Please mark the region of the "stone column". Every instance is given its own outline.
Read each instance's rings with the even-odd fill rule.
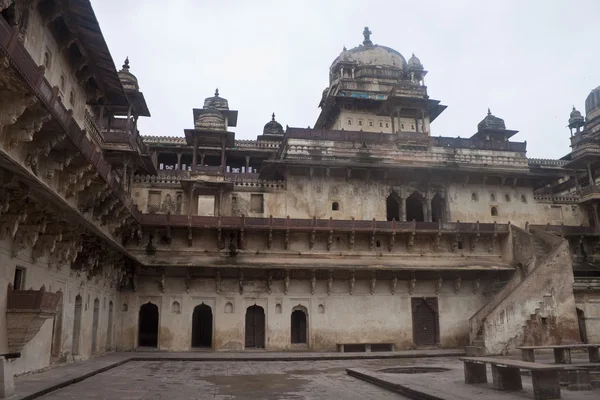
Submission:
[[[587,165],[588,176],[589,178],[589,185],[595,185],[594,179],[591,168],[591,164],[589,162]]]
[[[193,215],[193,211],[192,213],[193,207],[194,188],[194,186],[195,185],[191,184],[189,190],[190,190],[189,194],[188,213],[189,216]]]
[[[225,143],[226,145],[225,139],[222,139],[221,142],[221,166],[225,171],[226,166],[225,151]]]
[[[157,151],[153,151],[152,155],[151,158],[152,156],[152,161],[154,165],[158,167],[158,153]]]
[[[122,181],[121,183],[124,190],[127,190],[127,180],[128,182],[127,175],[127,168],[128,164],[127,160],[124,160],[123,163],[123,168]]]
[[[580,190],[580,185],[579,183],[577,170],[574,170],[574,174],[576,189],[578,193]]]
[[[598,215],[598,207],[597,203],[593,203],[592,208],[593,214],[595,231],[599,231],[600,227],[600,221]]]
[[[250,156],[245,156],[245,172],[246,174],[249,173],[249,168]]]
[[[200,155],[200,165],[203,166],[205,165],[204,160],[205,160],[205,156],[206,154],[202,152]]]
[[[197,168],[197,137],[194,137],[193,144],[193,151],[192,168],[192,172],[196,172]]]
[[[0,398],[8,398],[12,396],[15,392],[14,377],[12,370],[12,366],[10,361],[6,360],[4,357],[0,356]]]
[[[425,217],[425,221],[427,222],[431,222],[432,220],[432,215],[431,200],[427,198],[425,200],[425,210],[426,212]]]
[[[217,216],[221,216],[222,205],[223,199],[223,189],[220,189],[219,192],[218,201]]]
[[[406,222],[406,199],[407,198],[404,197],[400,198],[401,206],[401,220],[404,222]]]
[[[181,170],[181,159],[182,155],[183,154],[179,153],[177,155],[177,163],[176,168],[177,170]]]
[[[394,117],[393,112],[390,116],[391,120],[391,123],[392,133],[395,133],[396,132],[395,127]]]

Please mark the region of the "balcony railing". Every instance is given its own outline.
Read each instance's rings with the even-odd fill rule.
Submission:
[[[86,131],[94,141],[94,142],[100,146],[104,146],[104,139],[100,133],[99,129],[95,121],[95,117],[86,109],[84,115],[84,128]]]

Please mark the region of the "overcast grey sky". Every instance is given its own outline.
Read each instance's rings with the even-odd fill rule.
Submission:
[[[584,114],[584,100],[591,90],[600,85],[600,30],[597,20],[600,13],[600,0],[543,1],[503,0],[442,0],[438,1],[320,0],[273,1],[261,0],[91,0],[118,70],[127,55],[131,60],[131,70],[138,78],[152,115],[139,124],[143,135],[183,136],[183,129],[193,127],[192,108],[201,108],[205,97],[211,96],[217,87],[232,109],[239,110],[236,139],[256,139],[273,111],[282,126],[313,127],[319,112],[318,105],[322,91],[328,84],[328,68],[344,46],[351,48],[361,43],[363,26],[370,26],[372,42],[396,49],[408,59],[414,51],[429,72],[426,81],[430,98],[441,100],[448,108],[432,125],[432,136],[470,137],[490,106],[493,114],[504,119],[508,128],[521,131],[511,140],[528,142],[528,157],[557,158],[569,152],[567,121],[573,104]]]

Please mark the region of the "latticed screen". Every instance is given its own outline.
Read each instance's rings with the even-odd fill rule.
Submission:
[[[149,192],[148,205],[148,211],[151,212],[156,212],[160,209],[161,199],[161,192],[159,191],[151,191]]]
[[[263,213],[263,195],[261,194],[251,194],[250,205],[250,211],[252,212],[259,213]]]

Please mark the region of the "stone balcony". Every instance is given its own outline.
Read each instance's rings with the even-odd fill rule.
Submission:
[[[587,185],[589,186],[582,187],[579,192],[580,196],[579,203],[585,203],[589,201],[596,200],[600,200],[600,186],[596,185]]]
[[[6,310],[8,344],[10,352],[20,352],[23,348],[39,331],[46,319],[53,318],[56,313],[62,294],[61,292],[53,293],[46,291],[43,285],[40,290],[13,290],[12,285],[9,285],[7,299],[7,312]]]

